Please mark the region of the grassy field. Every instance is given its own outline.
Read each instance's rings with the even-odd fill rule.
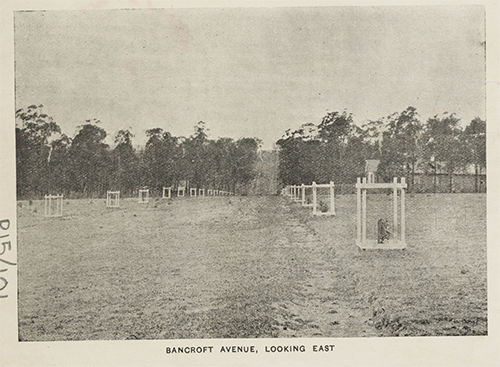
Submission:
[[[135,199],[122,200],[120,209],[105,209],[105,200],[65,200],[63,218],[43,218],[43,202],[18,202],[18,251],[19,337],[22,341],[288,337],[351,337],[453,335],[487,335],[486,218],[486,196],[477,194],[429,195],[407,196],[407,251],[360,251],[356,245],[356,198],[352,195],[340,195],[336,201],[337,217],[312,217],[310,209],[303,208],[283,197],[223,197],[153,200],[148,204],[138,204]],[[369,205],[380,201],[381,206],[374,206],[374,216],[390,199],[380,195],[369,199]]]

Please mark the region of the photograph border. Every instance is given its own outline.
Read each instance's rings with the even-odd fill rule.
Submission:
[[[221,366],[225,365],[348,366],[492,366],[500,364],[500,332],[498,318],[500,314],[499,251],[497,243],[500,233],[498,224],[499,182],[500,123],[498,123],[500,103],[500,82],[499,61],[500,29],[499,4],[492,1],[481,2],[423,1],[414,2],[404,1],[335,2],[329,1],[257,1],[253,2],[235,1],[156,1],[150,0],[102,1],[13,1],[0,0],[0,65],[1,69],[0,102],[0,223],[2,240],[9,241],[9,249],[1,258],[0,269],[8,269],[0,274],[8,283],[1,292],[6,298],[0,298],[0,366],[62,366],[79,365],[108,366],[112,365],[127,366]],[[486,79],[487,101],[487,175],[488,309],[488,336],[458,337],[340,338],[250,339],[204,339],[162,340],[50,342],[18,342],[17,301],[17,265],[15,145],[14,43],[13,12],[20,10],[87,10],[129,8],[258,7],[323,6],[384,6],[463,5],[467,4],[484,5],[486,9],[487,39]],[[309,350],[305,353],[271,354],[263,352],[265,346],[303,344]],[[179,346],[213,346],[213,353],[202,353],[175,355],[166,353],[166,348]],[[261,352],[256,354],[221,354],[217,351],[223,346],[235,345],[254,346]],[[312,352],[312,345],[335,345],[333,352],[320,354]]]

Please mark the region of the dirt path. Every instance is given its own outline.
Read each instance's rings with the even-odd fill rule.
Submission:
[[[294,297],[276,304],[276,311],[278,315],[279,324],[283,326],[277,336],[282,337],[347,337],[374,336],[378,334],[369,324],[371,308],[362,300],[357,299],[357,277],[337,254],[338,243],[331,237],[326,236],[316,229],[317,225],[335,225],[335,219],[326,217],[322,218],[312,218],[309,210],[305,210],[299,206],[280,203],[284,209],[282,219],[289,224],[285,228],[289,246],[300,260],[304,275],[294,286],[295,290]]]
[[[228,199],[230,212],[195,222],[190,230],[193,246],[188,249],[189,256],[179,268],[182,275],[174,285],[182,297],[176,297],[175,302],[183,305],[169,312],[175,313],[175,323],[164,336],[168,338],[236,337],[241,338],[268,337],[297,337],[362,335],[367,327],[363,312],[349,304],[355,284],[338,273],[343,269],[335,269],[335,275],[331,265],[335,252],[317,237],[313,228],[303,223],[285,200],[274,197]],[[344,294],[334,294],[330,284],[340,279],[344,284],[339,288]]]

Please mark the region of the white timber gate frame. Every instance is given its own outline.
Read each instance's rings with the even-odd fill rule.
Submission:
[[[149,189],[139,189],[138,203],[149,203]]]
[[[301,186],[295,185],[292,187],[294,188],[293,195],[293,200],[294,202],[298,202],[301,201],[301,193],[300,195]]]
[[[171,197],[171,187],[163,187],[162,198],[163,199],[170,199]],[[169,194],[165,195],[166,191]]]
[[[313,195],[313,214],[316,215],[336,215],[335,206],[334,188],[334,184],[331,180],[329,184],[317,184],[314,182],[312,183]],[[329,188],[330,200],[330,204],[329,211],[327,212],[318,212],[317,209],[317,188]]]
[[[404,176],[398,184],[398,180],[395,176],[392,183],[375,183],[367,182],[366,176],[362,180],[358,176],[356,185],[357,191],[357,238],[356,242],[357,246],[364,250],[369,249],[405,249],[407,246],[405,240],[405,190],[407,186]],[[392,238],[386,243],[378,244],[376,240],[367,240],[366,235],[367,189],[393,189],[393,217]],[[398,191],[400,194],[400,231],[398,231]]]
[[[107,191],[106,206],[108,208],[119,208],[120,206],[120,191]]]
[[[45,214],[44,212],[45,217],[60,217],[62,216],[63,206],[63,195],[46,195],[44,196],[45,202],[44,200],[45,208]],[[55,203],[55,211],[52,210],[53,204],[54,201]]]
[[[312,185],[308,185],[302,184],[301,189],[302,190],[301,195],[301,205],[304,207],[312,207],[313,205],[312,203],[308,204],[306,202],[306,193],[305,193],[308,188],[312,189]]]

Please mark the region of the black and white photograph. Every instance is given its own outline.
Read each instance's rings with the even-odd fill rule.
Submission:
[[[498,207],[495,148],[498,138],[498,37],[498,4],[453,2],[369,4],[273,2],[251,4],[244,2],[86,1],[2,1],[2,77],[0,255],[0,333],[4,349],[0,364],[7,366],[128,365],[204,365],[495,366],[500,360],[494,337],[498,332],[498,254],[494,216]]]

